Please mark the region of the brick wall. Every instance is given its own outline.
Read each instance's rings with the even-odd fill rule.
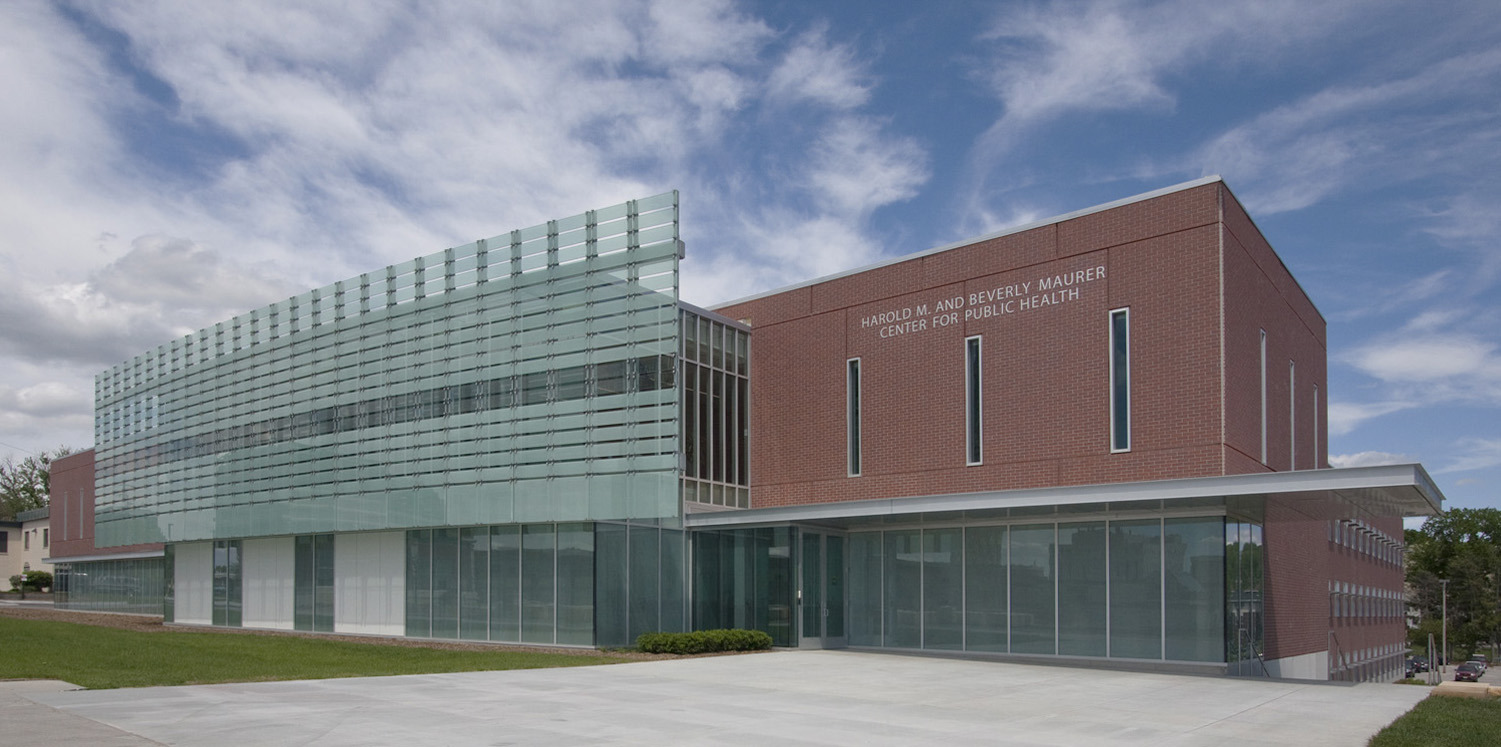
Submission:
[[[918,495],[1204,476],[1287,468],[1287,357],[1299,360],[1297,386],[1309,415],[1298,420],[1302,469],[1313,466],[1311,385],[1323,382],[1323,322],[1222,183],[1212,183],[721,308],[717,311],[752,324],[752,505],[758,507]],[[1130,309],[1132,446],[1127,453],[1111,453],[1109,439],[1109,312]],[[983,464],[965,465],[965,337],[981,335],[983,348]],[[859,477],[847,476],[845,375],[848,358],[862,360],[862,469]],[[1269,428],[1284,448],[1271,450],[1267,467],[1260,464],[1259,338],[1249,350],[1243,337],[1264,328],[1269,332],[1270,382]],[[1040,284],[1063,276],[1062,295],[1042,291]]]
[[[94,546],[95,497],[94,492],[95,452],[91,449],[52,461],[50,472],[51,500],[50,505],[51,558],[60,561],[70,557],[97,555],[114,552],[120,553],[149,551],[163,549],[161,544],[147,544],[101,549]]]

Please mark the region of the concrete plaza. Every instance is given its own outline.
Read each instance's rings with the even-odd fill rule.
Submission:
[[[1427,695],[1429,688],[1382,684],[1343,685],[1099,670],[842,651],[781,651],[763,654],[666,660],[596,667],[91,691],[12,691],[52,716],[46,743],[71,743],[70,724],[83,742],[100,743],[103,725],[123,731],[117,744],[150,744],[129,735],[169,745],[392,745],[761,744],[1272,745],[1360,745]]]

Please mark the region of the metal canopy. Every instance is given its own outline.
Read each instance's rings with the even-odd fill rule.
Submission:
[[[1443,495],[1420,464],[1395,465],[1220,476],[1152,481],[906,497],[690,514],[684,516],[687,528],[711,528],[803,522],[842,526],[876,522],[952,520],[1020,509],[1059,508],[1108,504],[1112,510],[1163,510],[1224,505],[1244,499],[1277,499],[1310,504],[1338,504],[1368,516],[1429,516],[1442,512]]]

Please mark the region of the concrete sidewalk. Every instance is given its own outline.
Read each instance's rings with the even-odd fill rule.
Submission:
[[[79,715],[73,714],[37,703],[28,696],[80,690],[76,685],[56,680],[0,680],[0,745],[51,745],[62,744],[95,745],[102,747],[137,747],[159,743],[115,728]]]
[[[1359,745],[1428,694],[1426,687],[1369,684],[1352,686],[1111,671],[837,651],[787,651],[764,654],[656,661],[596,667],[118,690],[24,693],[33,702],[157,742],[174,745],[579,744],[831,744],[1208,745]],[[45,743],[106,743],[64,730],[50,732]]]

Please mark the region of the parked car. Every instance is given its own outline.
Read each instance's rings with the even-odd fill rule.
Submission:
[[[1410,673],[1420,673],[1429,671],[1429,663],[1427,659],[1423,657],[1418,657],[1414,656],[1407,659],[1407,666]]]
[[[1481,674],[1483,675],[1487,669],[1486,662],[1473,658],[1465,663],[1474,665],[1478,668]]]
[[[1455,681],[1478,682],[1482,674],[1480,667],[1476,664],[1471,662],[1467,662],[1458,666],[1455,673]]]

